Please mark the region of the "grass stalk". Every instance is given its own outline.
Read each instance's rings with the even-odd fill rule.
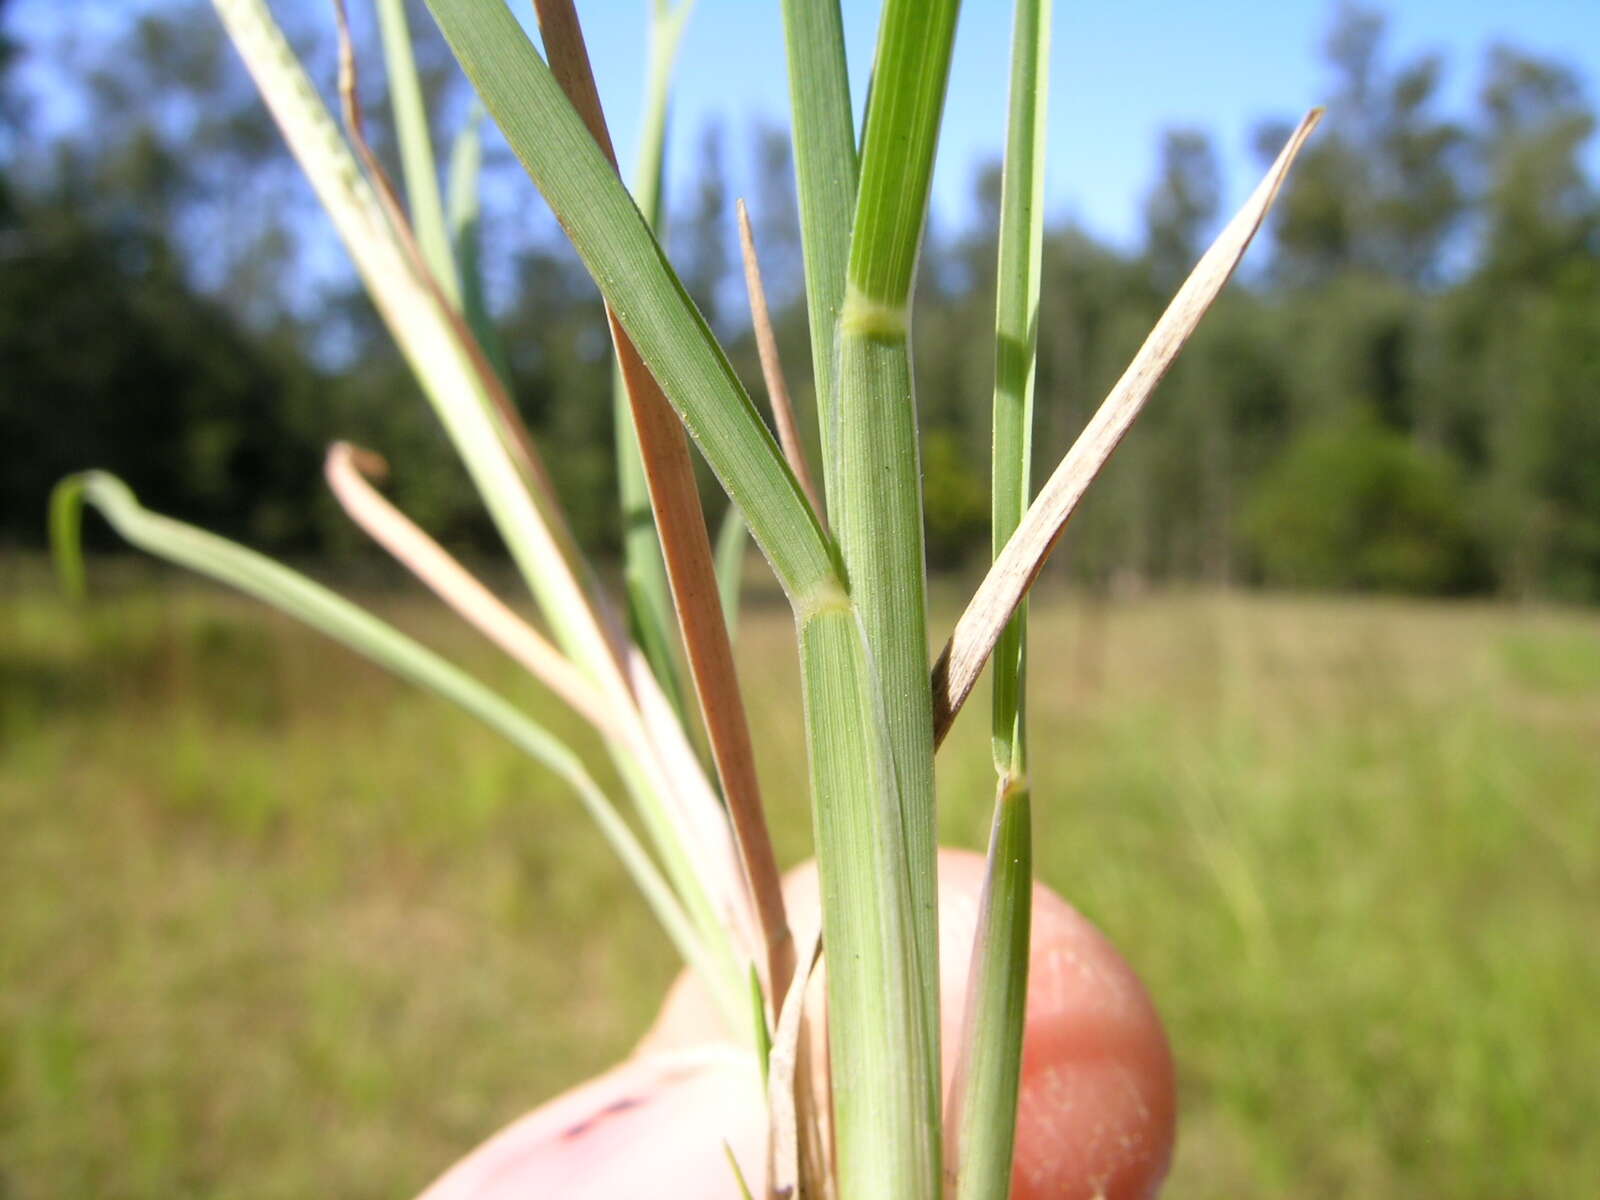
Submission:
[[[910,907],[905,927],[885,927],[882,934],[912,939],[908,946],[880,940],[876,953],[905,964],[908,1011],[900,1018],[925,1038],[900,1062],[919,1109],[900,1118],[920,1127],[913,1141],[904,1122],[894,1136],[929,1157],[910,1164],[900,1192],[842,1189],[842,1195],[933,1195],[940,1170],[937,926],[932,721],[927,683],[925,564],[918,441],[909,349],[909,307],[917,250],[922,235],[958,5],[952,1],[889,0],[879,36],[873,98],[867,114],[847,273],[847,293],[838,327],[837,416],[829,509],[879,685],[897,787],[898,820],[866,826],[865,833],[886,838],[881,844],[832,846],[818,836],[831,986],[856,965],[832,952],[835,929],[852,915],[829,907],[829,872],[878,872],[876,903],[889,909],[903,886]],[[848,1055],[835,1041],[835,1088]],[[839,983],[840,1000],[849,996],[849,984]],[[840,1161],[846,1157],[842,1115]]]
[[[993,555],[998,555],[1019,524],[1031,491],[1032,426],[1042,261],[1044,156],[1052,0],[1017,0],[1006,156],[1003,170],[997,268],[995,380],[993,411],[991,537]],[[1022,722],[1026,608],[1022,606],[1008,624],[994,655],[992,748],[997,774],[1020,774],[1025,770]]]
[[[959,1200],[1004,1200],[1010,1191],[1029,970],[1032,885],[1032,839],[1025,722],[1026,600],[1007,625],[994,654],[991,748],[998,779],[988,858],[971,956],[963,1022],[946,1121],[946,1185]],[[1020,522],[1030,489],[1033,408],[1043,236],[1043,174],[1052,0],[1018,0],[1015,10],[1007,143],[1003,173],[998,247],[992,461],[992,546],[997,556]]]
[[[904,861],[905,839],[880,677],[874,671],[859,615],[841,591],[836,600],[805,615],[800,624],[802,677],[827,972],[828,1021],[835,1145],[834,1177],[839,1197],[900,1197],[930,1200],[939,1193],[938,1066],[927,1054],[936,1041],[933,1010],[925,1001],[926,967],[918,952],[912,882]]]
[[[960,1045],[947,1108],[945,1177],[947,1192],[959,1200],[1005,1200],[1010,1193],[1027,995],[1032,891],[1031,800],[1027,780],[1004,774],[997,784],[995,810],[969,972]]]

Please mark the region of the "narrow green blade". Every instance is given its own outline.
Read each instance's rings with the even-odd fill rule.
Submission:
[[[83,503],[93,504],[122,536],[139,548],[239,590],[283,611],[390,671],[471,713],[573,787],[685,958],[711,980],[719,978],[687,916],[651,858],[569,748],[540,725],[458,668],[376,617],[302,575],[236,543],[144,509],[123,481],[101,471],[71,476],[56,487],[51,502],[51,534],[61,577],[72,593],[81,594],[84,576],[79,536]]]
[[[864,301],[902,309],[910,293],[925,218],[960,0],[889,0],[885,7],[874,70],[874,85],[863,138],[860,185],[851,237],[847,278],[849,289]]]
[[[474,336],[502,381],[510,385],[509,369],[500,336],[489,311],[482,273],[480,187],[482,156],[481,124],[484,111],[475,102],[453,142],[450,157],[448,200],[446,216],[450,240],[460,275],[462,312]]]
[[[512,14],[500,0],[429,0],[429,5],[469,77],[568,234],[583,261],[722,484],[736,502],[786,590],[804,607],[810,594],[827,585],[835,573],[829,543],[773,437],[704,320],[694,306],[633,201]]]
[[[459,308],[463,297],[443,208],[429,122],[416,63],[404,0],[376,0],[395,125],[397,132],[409,212],[424,259],[447,297]]]

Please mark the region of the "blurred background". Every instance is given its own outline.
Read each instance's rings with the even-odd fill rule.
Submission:
[[[1600,1033],[1600,240],[1600,160],[1593,135],[1600,18],[1588,1],[1520,5],[1274,6],[1223,5],[1203,32],[1153,2],[1060,13],[1040,342],[1035,478],[1056,463],[1200,253],[1309,102],[1330,106],[1267,230],[1075,520],[1035,595],[1038,872],[1108,931],[1147,980],[1169,1024],[1180,1068],[1184,1122],[1172,1190],[1179,1195],[1563,1196],[1600,1177]],[[49,486],[84,466],[118,471],[149,505],[287,557],[345,587],[590,745],[574,721],[392,572],[346,523],[319,483],[323,447],[349,437],[389,457],[396,501],[461,555],[498,571],[493,532],[206,3],[0,2],[0,1196],[409,1194],[499,1124],[627,1052],[675,968],[670,952],[570,796],[493,737],[271,614],[128,554],[96,524],[89,605],[62,604],[41,551]],[[1007,7],[971,0],[915,308],[934,632],[942,640],[987,555],[988,404]],[[731,213],[748,199],[801,420],[812,412],[777,7],[703,0],[687,34],[669,165],[669,251],[696,300],[758,386]],[[517,394],[582,538],[604,564],[617,552],[607,344],[599,299],[515,162],[491,133],[484,194],[487,277]],[[770,805],[786,863],[809,854],[792,632],[776,588],[752,555],[739,641]],[[580,4],[625,155],[638,102],[644,4]],[[966,719],[941,757],[941,831],[949,843],[982,846],[991,799],[984,721]],[[444,146],[470,117],[464,84],[419,4],[412,19]],[[335,77],[328,6],[275,4],[320,86]],[[387,108],[371,10],[352,4],[371,130],[387,154]],[[876,6],[847,4],[860,98]]]

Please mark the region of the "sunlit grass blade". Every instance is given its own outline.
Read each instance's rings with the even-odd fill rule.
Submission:
[[[299,620],[395,674],[459,706],[502,735],[573,788],[685,958],[710,981],[720,977],[700,937],[651,858],[570,749],[541,726],[455,666],[371,614],[294,571],[233,542],[144,509],[124,483],[104,472],[89,472],[68,478],[58,485],[51,501],[51,538],[64,583],[79,592],[84,580],[79,535],[83,503],[93,504],[125,539],[139,548],[246,593]]]
[[[909,295],[927,211],[927,203],[944,103],[959,0],[890,0],[885,6],[874,65],[874,90],[868,107],[861,154],[859,190],[851,236],[846,284],[855,299],[900,309]]]
[[[1256,190],[1200,260],[1108,396],[1040,492],[962,614],[933,672],[935,738],[941,741],[965,701],[1007,622],[1039,573],[1085,491],[1112,454],[1234,270],[1264,219],[1299,150],[1322,117],[1322,109],[1313,110],[1302,120]]]
[[[462,290],[445,217],[428,115],[422,92],[404,0],[376,0],[391,103],[399,147],[408,209],[420,249],[441,290],[459,308],[462,304]]]
[[[831,504],[834,485],[836,391],[835,333],[844,302],[846,268],[858,180],[858,149],[848,78],[846,52],[839,0],[782,0],[793,126],[793,141],[814,384],[826,496]]]
[[[462,312],[474,336],[502,381],[509,385],[509,370],[500,336],[489,309],[482,271],[480,189],[482,158],[481,124],[483,119],[482,107],[474,102],[452,144],[446,217],[452,247],[460,278]]]
[[[428,0],[445,36],[514,150],[536,182],[617,317],[723,485],[736,502],[787,592],[804,608],[809,594],[827,586],[834,573],[829,543],[773,438],[706,324],[672,270],[639,210],[544,62],[501,0]]]
[[[985,878],[976,925],[961,1036],[947,1110],[946,1135],[946,1184],[959,1200],[1005,1200],[1010,1193],[1029,970],[1032,882],[1031,804],[1026,780],[1005,776],[999,781]]]
[[[758,971],[752,963],[749,974],[752,1025],[755,1031],[757,1057],[760,1066],[763,1088],[768,1084],[772,1049],[772,1032],[768,1018],[765,991]]]
[[[754,1200],[747,1181],[730,1145],[725,1140],[723,1144],[725,1156],[742,1200]]]
[[[769,985],[777,995],[786,991],[794,966],[792,937],[788,927],[776,859],[763,811],[752,743],[727,627],[723,619],[714,561],[687,440],[681,424],[626,333],[608,309],[616,352],[628,394],[672,595],[704,723],[762,931]],[[573,0],[535,0],[551,69],[615,170],[616,163]]]

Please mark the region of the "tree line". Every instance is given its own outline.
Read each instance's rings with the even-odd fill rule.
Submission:
[[[1329,118],[1300,162],[1247,273],[1227,290],[1076,518],[1057,561],[1086,584],[1180,581],[1600,600],[1600,193],[1582,158],[1596,119],[1580,75],[1565,65],[1499,45],[1483,56],[1468,112],[1445,111],[1441,56],[1396,57],[1380,13],[1344,4],[1333,12],[1325,41]],[[494,539],[432,418],[347,270],[214,22],[180,4],[148,12],[113,39],[69,49],[78,122],[44,121],[39,84],[25,85],[18,65],[53,48],[0,40],[0,488],[0,539],[38,545],[47,490],[60,475],[92,464],[121,472],[149,503],[276,552],[354,554],[359,544],[320,487],[321,450],[337,436],[375,447],[392,459],[396,501],[454,545],[491,553]],[[1163,134],[1136,249],[1115,248],[1068,224],[1048,229],[1041,303],[1035,477],[1048,472],[1108,389],[1223,218],[1221,166],[1208,131],[1176,128]],[[513,387],[585,542],[604,551],[618,539],[609,421],[609,350],[598,297],[550,222],[528,219],[529,197],[503,153],[486,174],[486,266]],[[978,218],[966,229],[929,228],[916,302],[918,383],[930,558],[941,568],[975,563],[987,553],[987,461],[998,170],[973,179]],[[763,126],[738,139],[716,125],[701,134],[692,183],[671,197],[668,247],[690,290],[760,395],[733,234],[730,158],[743,156],[781,346],[802,417],[812,411],[788,137]],[[466,102],[443,47],[423,45],[423,69],[437,95],[442,143],[465,117]],[[331,80],[331,52],[319,12],[303,12],[296,34]],[[1264,157],[1276,151],[1286,126],[1268,119],[1252,134]],[[368,80],[367,105],[382,111],[381,80]]]

